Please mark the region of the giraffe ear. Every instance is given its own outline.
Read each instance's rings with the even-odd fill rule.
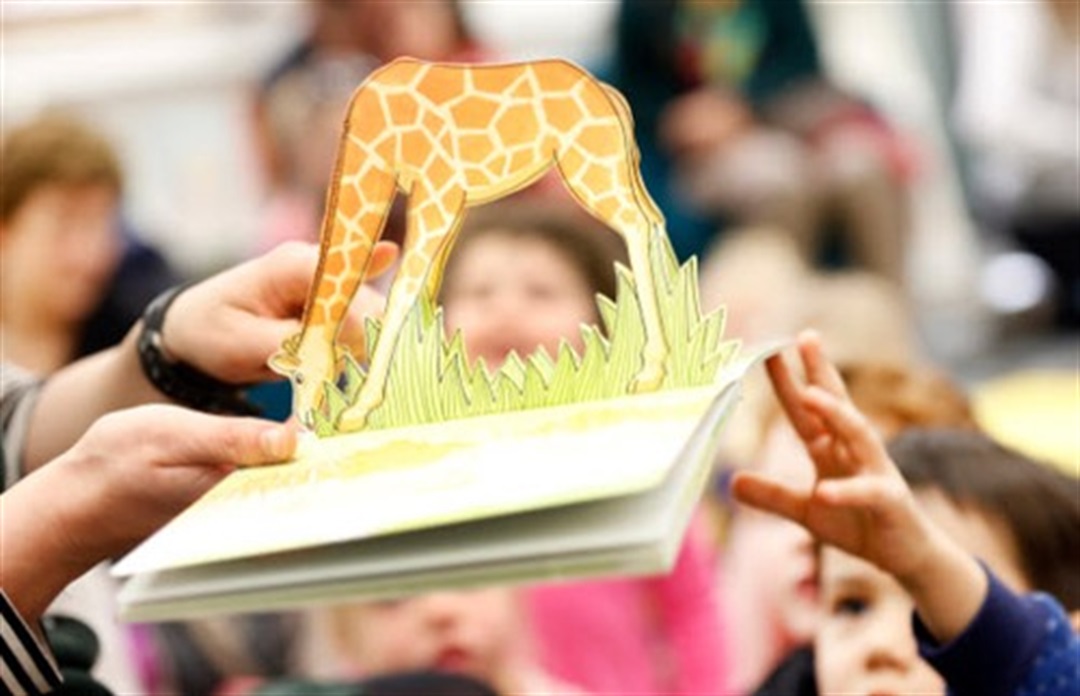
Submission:
[[[276,372],[285,376],[289,376],[296,372],[300,366],[300,360],[293,354],[284,351],[280,351],[271,356],[268,362],[269,367]]]

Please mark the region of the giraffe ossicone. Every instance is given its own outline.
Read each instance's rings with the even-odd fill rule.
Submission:
[[[510,64],[439,64],[402,57],[373,72],[356,90],[347,109],[321,231],[320,261],[299,330],[271,360],[271,367],[292,380],[295,414],[311,428],[328,389],[338,378],[339,351],[336,340],[348,307],[363,279],[396,193],[407,195],[406,233],[399,271],[390,289],[383,320],[357,400],[342,415],[337,430],[345,432],[362,428],[369,414],[381,404],[394,349],[407,316],[423,292],[434,298],[466,208],[502,198],[528,185],[554,167],[578,204],[624,237],[646,334],[641,368],[629,389],[638,392],[658,390],[665,377],[664,362],[668,354],[649,255],[652,236],[665,234],[662,215],[642,183],[630,109],[621,95],[576,65],[560,59]]]

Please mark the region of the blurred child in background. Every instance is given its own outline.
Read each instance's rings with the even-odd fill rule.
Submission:
[[[584,693],[581,689],[552,679],[537,664],[531,650],[529,632],[519,592],[504,587],[460,592],[438,592],[410,598],[340,606],[317,614],[305,661],[312,667],[315,676],[326,678],[368,677],[414,671],[435,671],[466,675],[489,685],[501,694],[529,694],[556,693],[571,696]]]
[[[562,341],[582,351],[581,324],[599,325],[595,294],[615,297],[614,263],[627,254],[614,233],[573,209],[513,200],[470,213],[460,240],[448,262],[442,296],[448,331],[461,331],[471,359],[481,358],[494,370],[514,351],[523,358],[541,348],[554,357]],[[554,675],[596,693],[723,693],[726,659],[715,598],[713,561],[701,524],[693,524],[673,570],[668,576],[553,585],[530,589],[527,600],[542,665]]]
[[[812,538],[802,527],[787,520],[748,508],[740,508],[731,520],[724,550],[724,586],[719,596],[725,601],[731,629],[739,638],[739,658],[733,669],[733,684],[743,693],[750,691],[793,650],[811,643],[819,618],[816,556]],[[904,367],[893,363],[848,363],[840,368],[853,402],[883,437],[890,438],[910,427],[974,428],[970,406],[961,390],[942,375],[925,368]],[[795,484],[811,484],[814,468],[799,439],[775,405],[761,416],[763,437],[748,469]]]
[[[1080,502],[1073,493],[1076,482],[1003,448],[975,431],[912,431],[897,438],[891,451],[901,464],[899,470],[869,422],[852,404],[839,373],[825,359],[816,335],[801,336],[799,346],[808,386],[797,384],[779,356],[768,360],[769,374],[784,410],[814,462],[816,480],[805,486],[754,473],[739,474],[732,487],[737,499],[803,525],[822,546],[818,559],[824,614],[814,642],[815,686],[822,693],[943,693],[970,694],[1075,693],[1080,687],[1080,640],[1059,602],[1045,594],[1015,594],[1035,589],[1057,593],[1059,599],[1075,609],[1080,576],[1074,565],[1080,539]]]

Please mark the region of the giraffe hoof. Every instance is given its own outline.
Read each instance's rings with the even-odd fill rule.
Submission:
[[[665,373],[662,367],[655,366],[643,370],[636,376],[630,386],[630,393],[634,394],[638,394],[654,392],[659,390],[665,377]]]
[[[368,419],[372,412],[381,405],[382,401],[370,402],[360,400],[340,415],[336,429],[341,433],[355,432],[364,429],[367,424]]]
[[[351,411],[342,414],[338,422],[337,429],[339,433],[347,433],[360,431],[365,427],[367,420],[368,412]]]

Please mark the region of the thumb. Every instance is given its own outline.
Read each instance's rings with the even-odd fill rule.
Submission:
[[[398,245],[392,242],[383,240],[376,243],[371,252],[371,258],[365,276],[365,281],[371,280],[380,276],[390,269],[393,264],[397,261],[400,251]]]
[[[779,482],[754,472],[738,472],[732,483],[732,493],[739,502],[788,519],[801,524],[806,514],[807,496],[798,492]]]
[[[163,448],[160,458],[164,466],[252,466],[285,461],[291,457],[297,445],[296,426],[258,419],[218,416],[177,408],[159,427],[167,427],[174,437],[160,440],[164,446],[171,442],[172,447]]]

